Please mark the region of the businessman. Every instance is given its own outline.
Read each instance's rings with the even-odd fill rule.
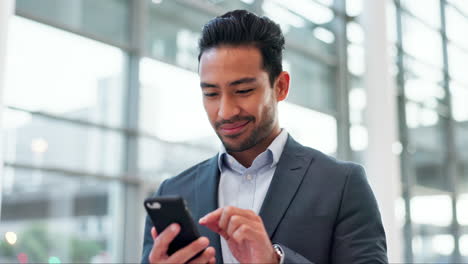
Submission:
[[[367,181],[363,167],[352,163],[339,161],[316,150],[303,146],[292,138],[285,129],[280,128],[278,117],[278,102],[285,100],[289,92],[290,74],[282,69],[282,54],[285,42],[279,26],[267,17],[261,17],[243,10],[235,10],[213,19],[204,26],[199,44],[199,74],[204,107],[212,126],[222,143],[221,151],[217,155],[190,168],[173,178],[163,181],[155,195],[179,195],[184,197],[198,225],[202,237],[172,255],[167,254],[168,245],[180,231],[180,226],[174,223],[164,230],[155,230],[148,217],[146,221],[142,263],[185,263],[204,249],[203,253],[191,262],[198,263],[387,263],[385,235],[376,201]]]

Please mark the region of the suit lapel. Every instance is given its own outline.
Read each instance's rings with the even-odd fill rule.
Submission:
[[[304,151],[304,147],[295,141],[289,136],[281,156],[266,196],[260,211],[260,215],[264,222],[265,227],[271,240],[277,227],[288,208],[303,179],[304,176],[309,165],[312,160],[312,156],[307,156]]]
[[[196,223],[202,217],[218,208],[218,188],[220,175],[217,163],[217,155],[199,167],[198,166],[196,188],[196,215],[194,215]],[[205,227],[198,224],[198,227],[202,236],[206,236],[210,241],[210,245],[214,247],[216,251],[216,255],[217,263],[222,263],[222,256],[221,252],[220,239],[219,235]]]

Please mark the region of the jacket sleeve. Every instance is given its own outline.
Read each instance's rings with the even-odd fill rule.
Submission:
[[[149,255],[153,246],[153,239],[151,235],[151,229],[153,226],[152,222],[148,215],[146,217],[144,235],[143,245],[143,249],[141,261],[142,264],[146,264],[149,263]],[[160,186],[158,190],[155,194],[154,196],[159,196],[163,194],[163,186],[165,182],[166,181],[163,181]]]
[[[281,248],[284,254],[284,264],[294,263],[303,264],[315,264],[298,253],[279,243],[278,244]]]
[[[380,214],[376,200],[366,178],[364,169],[358,165],[351,165],[343,190],[339,212],[335,223],[333,243],[331,251],[331,257],[332,263],[340,264],[343,263],[352,263],[356,264],[363,263],[388,263],[386,248],[386,243],[385,232],[382,223]]]

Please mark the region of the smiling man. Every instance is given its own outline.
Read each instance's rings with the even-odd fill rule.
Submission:
[[[352,163],[339,161],[316,150],[302,146],[280,127],[278,117],[278,102],[285,100],[289,92],[290,74],[282,69],[282,54],[284,47],[284,38],[278,25],[269,19],[243,10],[236,10],[215,18],[205,25],[199,44],[199,74],[204,106],[211,124],[222,143],[221,151],[214,157],[201,163],[162,183],[156,195],[179,195],[185,198],[192,213],[199,222],[199,229],[202,237],[168,257],[166,252],[169,244],[180,231],[180,227],[175,223],[165,230],[155,230],[148,218],[146,224],[142,263],[185,263],[202,250],[206,249],[193,263],[387,263],[385,234],[376,202],[361,166]]]

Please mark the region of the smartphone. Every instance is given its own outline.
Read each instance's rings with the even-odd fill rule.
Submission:
[[[200,237],[200,235],[183,198],[179,196],[158,196],[160,197],[149,198],[144,201],[144,205],[151,220],[158,233],[160,233],[172,223],[177,223],[181,226],[180,232],[170,244],[168,250],[167,254],[171,255],[178,250],[186,246]],[[202,251],[194,257],[194,258],[200,255],[204,251]]]

